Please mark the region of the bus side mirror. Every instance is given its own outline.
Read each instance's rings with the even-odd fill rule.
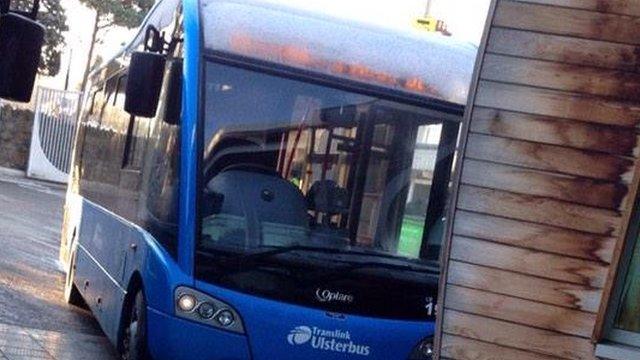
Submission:
[[[137,51],[132,53],[126,91],[125,107],[125,111],[135,116],[148,118],[155,117],[159,101],[163,80],[166,61],[165,56],[157,53]]]
[[[9,12],[0,15],[0,98],[21,102],[30,102],[40,59],[42,47],[44,42],[45,28],[34,20],[20,14]]]

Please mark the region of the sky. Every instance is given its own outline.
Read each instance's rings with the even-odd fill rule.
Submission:
[[[269,0],[286,4],[292,4],[332,15],[399,29],[411,27],[416,18],[424,15],[428,0]],[[94,17],[93,11],[85,7],[77,0],[60,0],[67,13],[70,31],[65,34],[67,45],[63,53],[61,73],[56,78],[41,79],[38,84],[63,89],[65,76],[69,63],[71,91],[80,83],[86,63]],[[478,45],[480,42],[489,6],[491,0],[431,0],[431,15],[446,22],[449,30],[455,38]],[[103,43],[98,45],[97,54],[106,59],[115,55],[134,35],[138,31],[119,28],[110,29]]]
[[[350,18],[396,28],[404,28],[411,27],[413,19],[423,16],[429,0],[323,0],[319,1],[299,0],[270,0],[272,1],[287,4],[293,4],[316,11],[323,12],[336,16]],[[453,36],[461,40],[479,44],[483,30],[490,2],[489,0],[431,0],[431,15],[446,22]]]

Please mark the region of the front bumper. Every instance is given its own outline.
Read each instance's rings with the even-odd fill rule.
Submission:
[[[156,360],[168,359],[173,360],[191,359],[214,360],[244,360],[251,359],[248,342],[246,336],[232,333],[185,320],[148,308],[147,315],[148,333],[148,344],[152,357]]]

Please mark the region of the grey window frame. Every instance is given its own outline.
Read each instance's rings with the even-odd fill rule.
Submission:
[[[631,263],[636,247],[640,247],[640,194],[634,201],[632,216],[630,218],[630,225],[625,238],[625,243],[620,260],[619,267],[615,281],[615,285],[610,304],[606,314],[605,327],[605,340],[619,344],[640,348],[640,332],[634,332],[615,328],[615,321],[618,315],[623,297],[626,280],[629,273]]]

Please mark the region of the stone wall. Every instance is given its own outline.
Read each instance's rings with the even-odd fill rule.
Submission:
[[[21,170],[26,170],[28,161],[33,120],[33,111],[25,109],[19,109],[7,103],[0,103],[0,167],[11,168]]]

